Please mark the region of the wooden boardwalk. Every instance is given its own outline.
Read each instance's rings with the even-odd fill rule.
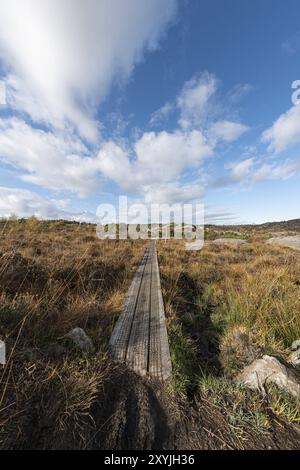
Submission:
[[[151,241],[135,274],[126,299],[123,311],[113,331],[110,341],[110,349],[113,356],[116,360],[127,364],[127,366],[142,376],[148,376],[162,380],[170,379],[172,372],[167,333],[165,322],[165,315],[160,283],[159,269],[155,241]]]

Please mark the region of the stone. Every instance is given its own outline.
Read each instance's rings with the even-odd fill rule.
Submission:
[[[297,340],[293,341],[293,342],[291,346],[291,349],[294,351],[298,351],[296,350],[300,349],[300,340]]]
[[[295,351],[291,354],[290,359],[290,361],[293,365],[298,366],[296,365],[300,365],[300,349],[299,349]]]
[[[82,328],[77,327],[73,329],[70,332],[65,335],[68,338],[72,340],[76,347],[77,347],[83,351],[91,351],[95,348],[94,347],[92,340],[88,337]]]
[[[280,245],[284,246],[298,250],[300,250],[300,235],[296,235],[292,236],[275,237],[268,240],[267,243],[272,244]]]
[[[293,396],[298,398],[300,395],[300,382],[295,373],[280,362],[275,357],[264,355],[262,358],[254,360],[250,365],[246,366],[242,372],[235,378],[237,382],[249,388],[259,390],[264,392],[264,385],[271,383],[273,383]]]

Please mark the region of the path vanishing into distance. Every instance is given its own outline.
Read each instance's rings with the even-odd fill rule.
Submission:
[[[165,315],[162,295],[161,290],[159,268],[155,241],[150,241],[149,247],[145,251],[143,258],[135,274],[131,285],[128,292],[123,311],[117,322],[112,334],[110,341],[110,349],[113,357],[118,361],[124,363],[138,374],[143,376],[147,376],[161,380],[166,380],[170,378],[172,373],[171,363],[165,319]]]

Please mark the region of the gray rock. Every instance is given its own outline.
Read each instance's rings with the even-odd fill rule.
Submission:
[[[300,349],[298,350],[293,352],[290,357],[290,360],[293,365],[300,365]]]
[[[298,250],[300,250],[300,235],[293,235],[295,236],[290,236],[276,237],[272,238],[267,241],[267,243],[272,244],[280,245],[292,248]]]
[[[75,345],[77,347],[83,351],[91,351],[95,348],[94,347],[92,340],[88,337],[82,328],[77,327],[73,329],[70,332],[65,335],[66,337],[71,339]]]
[[[293,342],[291,346],[291,349],[294,351],[298,351],[296,350],[300,349],[300,340],[297,340],[293,341]]]
[[[261,358],[254,361],[248,366],[237,376],[236,381],[252,389],[256,389],[264,392],[264,384],[273,383],[282,389],[286,391],[295,397],[299,397],[300,393],[300,383],[294,372],[279,362],[275,357],[265,355]]]

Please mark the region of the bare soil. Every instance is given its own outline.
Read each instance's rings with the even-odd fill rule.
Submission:
[[[127,370],[116,369],[115,373],[105,385],[103,391],[103,399],[100,399],[94,411],[98,432],[90,443],[90,448],[113,449],[179,450],[216,449],[299,449],[299,443],[300,435],[296,427],[286,426],[284,422],[277,421],[271,429],[263,435],[249,432],[246,440],[238,442],[233,434],[228,422],[228,417],[224,416],[221,409],[212,408],[210,404],[200,400],[189,400],[184,397],[175,397],[171,395],[167,385],[141,378]]]

